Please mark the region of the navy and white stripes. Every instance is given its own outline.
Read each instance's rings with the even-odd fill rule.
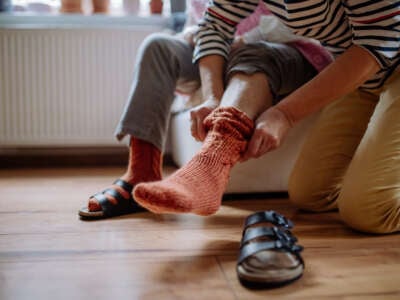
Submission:
[[[379,1],[369,0],[307,0],[303,1],[293,0],[263,0],[269,9],[273,13],[297,35],[308,37],[316,39],[334,55],[338,55],[342,53],[353,44],[359,45],[371,53],[377,60],[381,67],[380,71],[372,78],[363,84],[363,88],[372,89],[381,87],[385,80],[400,65],[400,0],[383,0]],[[197,45],[194,54],[195,61],[206,55],[217,54],[227,57],[229,46],[233,38],[235,27],[239,22],[253,12],[258,4],[258,0],[211,0],[196,36]]]

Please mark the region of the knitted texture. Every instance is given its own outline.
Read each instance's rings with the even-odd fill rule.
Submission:
[[[160,180],[162,177],[162,158],[161,151],[157,147],[150,143],[143,140],[132,137],[130,145],[129,170],[132,175],[132,180],[131,178],[130,183],[134,185],[141,182],[144,182]]]
[[[143,140],[131,137],[130,144],[130,149],[128,170],[125,175],[120,178],[134,185],[141,182],[156,181],[162,179],[162,173],[161,169],[162,165],[162,156],[160,150],[154,145]],[[102,209],[94,197],[89,199],[88,208],[89,211],[98,211]],[[129,199],[130,194],[125,195],[126,192],[120,187],[112,184],[111,188],[113,188],[120,192],[124,198]],[[117,205],[117,201],[113,197],[106,194],[110,202]]]
[[[134,190],[135,200],[142,206],[155,213],[194,213],[200,215],[208,215],[213,214],[220,208],[222,196],[227,184],[231,168],[239,159],[241,155],[245,150],[254,128],[254,123],[242,112],[233,107],[217,108],[205,119],[204,124],[208,132],[207,136],[201,149],[188,163],[165,180],[156,182],[138,184]]]

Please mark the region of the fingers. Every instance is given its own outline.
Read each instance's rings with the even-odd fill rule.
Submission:
[[[191,133],[194,138],[198,141],[203,141],[205,138],[207,133],[205,127],[203,123],[204,120],[211,111],[211,109],[202,108],[198,110],[191,111],[190,115],[191,117]]]
[[[256,129],[253,134],[252,138],[250,140],[246,151],[243,156],[242,155],[241,161],[245,161],[251,158],[257,158],[276,148],[278,143],[276,138],[262,131],[263,130]]]
[[[256,127],[253,134],[251,139],[248,144],[247,150],[242,157],[242,161],[246,160],[250,158],[257,158],[263,155],[268,152],[273,150],[280,146],[289,129],[291,128],[291,124],[283,113],[279,110],[272,107],[263,112],[256,120]]]
[[[205,127],[203,123],[204,118],[200,119],[202,120],[198,119],[197,122],[197,129],[198,137],[200,141],[204,141],[204,140],[206,136],[206,132]]]
[[[262,137],[259,136],[256,131],[255,131],[249,143],[246,151],[242,158],[243,161],[247,160],[252,157],[256,157],[256,156],[261,145],[263,141]]]
[[[204,118],[200,115],[201,116],[197,115],[192,120],[192,126],[194,129],[192,132],[193,137],[198,141],[203,141],[205,137],[205,129],[203,123]]]
[[[192,111],[190,112],[191,124],[191,135],[196,139],[194,140],[198,140],[199,138],[198,134],[197,119],[196,115],[194,111]]]

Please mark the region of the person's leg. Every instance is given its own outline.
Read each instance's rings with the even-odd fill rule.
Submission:
[[[247,141],[251,136],[253,129],[253,121],[242,111],[231,106],[217,109],[206,118],[204,123],[208,132],[207,136],[201,149],[190,162],[165,180],[160,182],[137,185],[134,191],[134,197],[139,204],[156,213],[169,212],[191,212],[201,215],[207,215],[215,213],[219,209],[221,197],[226,185],[230,169],[238,160],[246,147]],[[252,76],[247,76],[240,81],[240,87],[228,85],[237,91],[246,91],[249,85],[254,85],[259,79],[259,84],[266,86],[265,78],[257,74]],[[261,91],[257,96],[256,103],[260,103],[269,96]],[[234,95],[239,98],[244,97],[243,93]],[[256,112],[258,108],[252,107],[252,111]],[[236,103],[242,103],[238,98]],[[233,80],[236,84],[239,80]]]
[[[161,179],[162,151],[165,140],[167,128],[177,80],[199,80],[198,68],[192,64],[192,47],[185,42],[169,35],[154,34],[145,39],[138,51],[134,71],[134,77],[129,98],[116,131],[117,138],[122,139],[126,134],[130,137],[128,170],[119,178],[133,185],[139,182],[153,181]],[[92,197],[89,201],[89,211],[102,210],[97,200]],[[111,188],[117,191],[126,199],[130,197],[129,193],[117,185],[112,185]],[[107,193],[106,196],[111,203],[116,204],[117,200]]]
[[[342,189],[338,198],[338,205],[340,214],[345,222],[351,227],[357,230],[373,233],[388,233],[400,231],[400,74],[385,86],[365,133],[344,177]]]
[[[303,84],[309,69],[309,65],[296,50],[288,46],[272,45],[260,43],[246,47],[234,54],[230,61],[238,61],[233,65],[228,63],[227,75],[230,80],[222,99],[220,107],[214,111],[205,119],[204,124],[208,132],[207,136],[201,149],[190,162],[164,181],[137,185],[134,191],[135,198],[139,204],[156,213],[173,212],[190,212],[202,215],[214,214],[219,208],[222,196],[226,186],[231,168],[239,159],[245,149],[252,134],[254,125],[253,120],[268,107],[273,104],[274,95],[278,95],[288,85],[283,84],[291,70],[302,80],[292,80],[296,83]],[[294,83],[292,90],[298,87]],[[253,53],[254,49],[258,50]]]
[[[162,34],[153,34],[144,40],[138,51],[134,71],[134,76],[129,98],[126,105],[115,133],[118,139],[122,139],[126,134],[147,141],[162,151],[165,141],[170,114],[170,109],[175,96],[174,94],[178,80],[196,81],[200,81],[198,67],[192,63],[192,59],[193,47],[186,42],[173,36]]]
[[[364,134],[373,111],[377,102],[377,97],[363,92],[356,91],[332,103],[323,110],[316,123],[313,127],[297,159],[289,180],[289,197],[292,202],[300,208],[311,211],[327,211],[337,208],[337,198],[341,189],[343,177]]]
[[[253,120],[262,112],[272,105],[273,101],[273,97],[268,83],[268,79],[264,73],[257,73],[249,75],[242,73],[235,73],[230,79],[227,87],[225,91],[219,107],[234,107],[246,114],[249,118]]]

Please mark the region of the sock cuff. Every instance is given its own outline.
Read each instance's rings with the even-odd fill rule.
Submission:
[[[207,131],[213,128],[220,132],[225,132],[243,138],[247,140],[250,139],[254,129],[254,124],[253,120],[248,117],[245,113],[234,107],[221,107],[216,109],[204,120],[204,124]]]
[[[214,159],[225,164],[233,165],[238,160],[245,149],[249,139],[250,139],[254,129],[254,122],[243,112],[233,107],[222,107],[216,109],[204,120],[204,124],[208,133],[202,149],[202,154],[210,158],[208,159]]]
[[[136,138],[131,135],[130,144],[130,150],[129,167],[133,174],[133,181],[138,182],[143,182],[157,180],[161,178],[162,174],[162,154],[160,150],[156,146],[151,143],[141,139]]]
[[[150,142],[142,139],[137,138],[132,135],[131,134],[129,145],[131,147],[140,147],[153,150],[161,154],[161,151],[157,146]]]

